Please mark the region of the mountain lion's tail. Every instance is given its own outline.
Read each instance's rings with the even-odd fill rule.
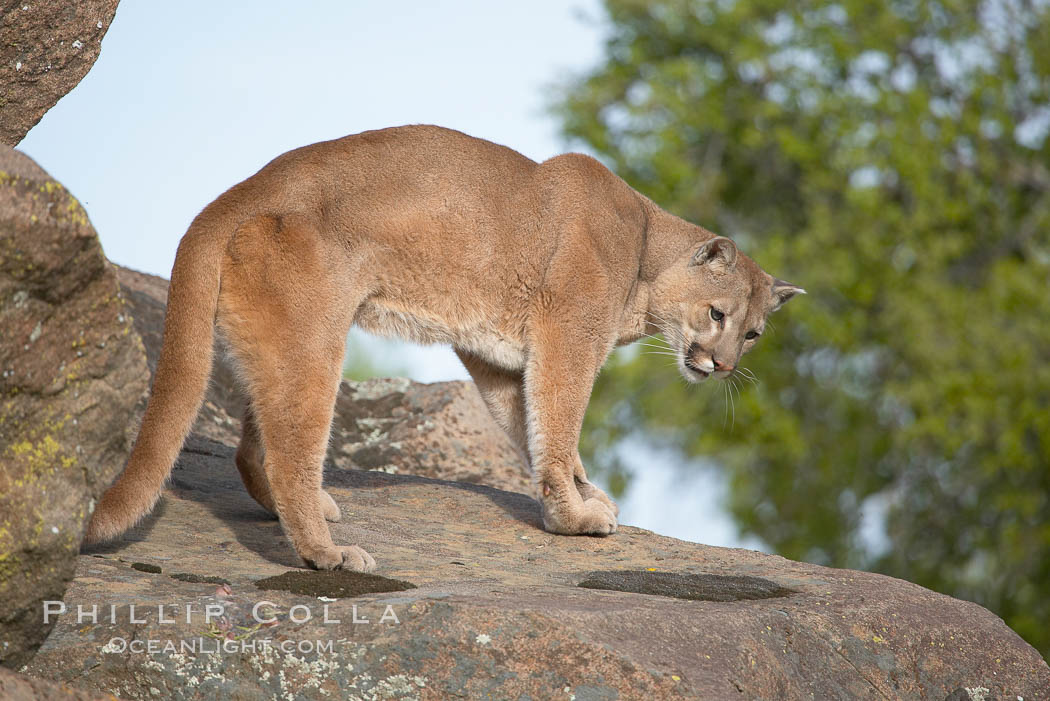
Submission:
[[[214,326],[220,285],[221,263],[229,235],[219,208],[209,206],[195,219],[178,247],[169,288],[162,346],[150,397],[139,433],[124,471],[101,499],[91,518],[84,541],[90,543],[114,538],[133,526],[153,508],[203,401],[211,373]]]

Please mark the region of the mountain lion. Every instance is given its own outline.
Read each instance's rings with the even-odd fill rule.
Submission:
[[[336,546],[324,521],[339,521],[340,509],[322,487],[322,469],[342,367],[346,333],[353,323],[376,333],[427,343],[450,343],[470,373],[490,411],[530,462],[545,529],[558,534],[610,534],[616,530],[618,510],[607,494],[589,482],[577,451],[581,426],[596,374],[614,347],[660,332],[677,347],[679,371],[691,382],[728,377],[763,332],[767,316],[802,289],[767,275],[729,240],[665,212],[594,159],[570,152],[539,164],[506,147],[434,126],[407,126],[363,133],[292,150],[220,196],[197,216],[179,245],[172,272],[162,349],[147,411],[125,471],[99,502],[88,527],[87,542],[114,538],[152,510],[200,406],[211,374],[213,330],[217,326],[237,366],[248,402],[236,464],[251,496],[279,518],[296,551],[310,568],[373,570],[375,559],[358,546]]]

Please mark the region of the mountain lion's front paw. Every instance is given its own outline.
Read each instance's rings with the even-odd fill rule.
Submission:
[[[304,562],[313,569],[324,570],[343,569],[364,572],[370,572],[375,569],[376,563],[373,557],[363,549],[357,546],[336,546],[324,550],[320,550],[311,556],[302,555]]]
[[[600,488],[588,481],[581,481],[577,478],[576,487],[580,495],[585,501],[589,499],[596,499],[601,502],[612,512],[614,516],[618,517],[619,513],[619,509],[615,502]]]
[[[605,503],[595,498],[589,498],[577,506],[564,503],[553,506],[543,503],[543,522],[546,530],[553,533],[568,535],[608,535],[616,531],[617,525],[616,515]]]

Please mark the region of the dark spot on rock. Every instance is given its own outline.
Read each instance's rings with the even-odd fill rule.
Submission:
[[[756,600],[788,596],[795,592],[770,580],[752,576],[733,576],[706,574],[688,574],[627,570],[613,571],[592,571],[577,586],[585,588],[658,595],[689,600],[722,601]]]
[[[407,581],[388,578],[378,575],[345,570],[319,571],[315,572],[299,570],[294,570],[275,576],[256,581],[256,587],[265,590],[278,590],[310,596],[326,596],[336,598],[347,598],[365,594],[409,590],[417,586]]]
[[[155,574],[159,574],[162,572],[162,568],[156,565],[146,563],[136,562],[131,564],[131,568],[138,571]]]
[[[229,584],[228,580],[215,576],[207,576],[190,573],[178,573],[170,575],[172,579],[190,583],[194,583]]]

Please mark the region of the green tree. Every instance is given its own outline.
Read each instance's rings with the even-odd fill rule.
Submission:
[[[756,535],[786,557],[884,572],[990,607],[1045,655],[1050,653],[1050,153],[1050,3],[1021,1],[817,0],[788,4],[766,0],[606,0],[607,41],[603,63],[564,86],[555,106],[568,137],[587,146],[627,181],[669,210],[734,239],[766,269],[809,290],[774,317],[775,328],[745,360],[760,382],[743,386],[735,405],[735,422],[724,424],[723,388],[686,388],[657,357],[620,352],[598,380],[583,447],[596,466],[612,466],[615,442],[639,432],[718,461],[729,474],[732,514],[744,533]],[[872,513],[885,525],[884,543],[866,536]]]

